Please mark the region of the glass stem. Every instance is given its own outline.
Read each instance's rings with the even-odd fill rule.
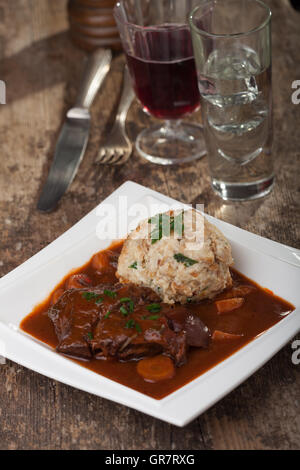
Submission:
[[[171,135],[173,135],[177,133],[181,123],[181,120],[179,119],[175,119],[173,120],[166,120],[165,122],[165,126],[166,134]]]

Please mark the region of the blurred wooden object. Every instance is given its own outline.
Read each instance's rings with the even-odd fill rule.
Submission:
[[[119,35],[113,16],[113,10],[116,0],[69,0],[68,4],[68,8],[70,27],[70,32],[72,40],[77,46],[84,50],[91,51],[99,47],[109,47],[115,50],[121,50],[121,45]]]

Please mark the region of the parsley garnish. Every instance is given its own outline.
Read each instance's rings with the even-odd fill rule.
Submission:
[[[128,314],[128,313],[127,309],[123,306],[120,307],[120,312],[121,312],[123,316],[127,316]]]
[[[115,294],[117,293],[110,290],[105,289],[103,292],[104,294],[112,298],[115,298],[117,294]]]
[[[140,325],[132,319],[131,319],[126,323],[125,328],[135,328],[138,333],[141,333],[142,331],[142,329]]]
[[[160,318],[160,316],[158,315],[152,315],[148,316],[143,316],[142,319],[145,320],[156,320]]]
[[[147,310],[148,310],[153,313],[157,313],[160,312],[161,308],[161,305],[157,303],[153,303],[151,304],[147,306],[146,305]]]
[[[82,295],[82,297],[89,301],[90,300],[94,299],[96,295],[95,293],[91,292],[83,292]]]
[[[105,319],[109,318],[109,315],[113,312],[109,311],[105,314],[104,319]]]
[[[170,226],[170,216],[169,216],[165,214],[158,214],[152,218],[150,218],[147,222],[155,226],[154,227],[150,235],[151,240],[151,244],[153,244],[160,240],[165,233],[166,231],[167,226]]]
[[[93,300],[98,304],[102,302],[103,300],[100,295],[93,292],[83,292],[82,295],[82,297],[88,301],[92,301]]]
[[[88,332],[87,335],[90,340],[93,340],[93,334],[90,332]]]
[[[131,319],[125,324],[125,328],[134,328],[135,326],[135,321],[132,319]]]
[[[133,312],[134,308],[134,303],[132,299],[127,297],[123,297],[125,298],[121,298],[120,301],[122,303],[128,303],[128,307],[130,312]]]
[[[129,268],[136,269],[137,269],[137,261],[136,261],[130,265]]]
[[[163,235],[169,236],[172,231],[176,232],[182,236],[183,234],[184,226],[183,221],[183,217],[184,211],[181,211],[178,215],[174,216],[170,216],[169,214],[158,214],[152,218],[148,219],[148,223],[155,226],[150,235],[152,245],[161,239]]]
[[[185,267],[188,267],[193,265],[199,262],[192,259],[191,259],[180,253],[176,253],[178,254],[174,254],[174,257],[177,262],[183,263]]]

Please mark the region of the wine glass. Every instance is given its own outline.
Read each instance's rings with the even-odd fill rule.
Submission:
[[[190,10],[196,5],[199,0],[121,0],[115,5],[114,14],[119,31],[136,95],[146,111],[156,118],[164,120],[164,122],[150,127],[142,131],[137,138],[136,147],[141,156],[154,163],[166,165],[187,162],[200,158],[206,153],[203,135],[201,126],[181,121],[183,117],[200,108],[200,96],[198,86],[197,75],[190,32],[187,20]]]

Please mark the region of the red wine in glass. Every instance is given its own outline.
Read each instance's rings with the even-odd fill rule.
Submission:
[[[160,122],[149,124],[138,135],[135,142],[136,149],[140,156],[153,163],[165,165],[179,164],[193,161],[202,157],[206,152],[202,126],[197,123],[185,121],[184,116],[193,112],[200,106],[200,94],[198,89],[196,68],[194,58],[191,35],[187,20],[189,13],[200,0],[119,0],[114,9],[114,15],[124,49],[136,94],[142,105],[152,116],[162,120]]]
[[[200,104],[200,97],[197,80],[196,68],[193,53],[191,37],[189,29],[185,26],[179,29],[177,25],[165,24],[151,28],[142,28],[134,34],[134,54],[127,54],[127,61],[134,85],[136,94],[144,107],[149,113],[157,118],[169,120],[174,119],[179,119],[185,115],[196,110]]]

